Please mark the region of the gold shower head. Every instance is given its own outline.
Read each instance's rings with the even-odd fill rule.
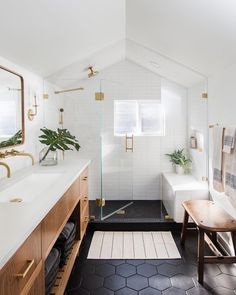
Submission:
[[[89,72],[88,75],[89,78],[93,77],[99,73],[99,71],[93,69],[93,66],[89,66],[88,69]]]

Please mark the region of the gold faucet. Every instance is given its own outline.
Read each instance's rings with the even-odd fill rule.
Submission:
[[[0,159],[4,159],[9,157],[22,156],[26,156],[30,157],[32,161],[32,165],[34,165],[35,161],[33,156],[32,154],[21,151],[18,151],[13,149],[9,151],[7,150],[3,152],[0,151]],[[11,170],[8,164],[4,163],[5,162],[0,162],[0,165],[4,166],[7,170],[7,177],[9,178],[11,175]]]
[[[8,164],[4,163],[5,162],[0,162],[0,166],[4,166],[7,170],[7,177],[10,178],[11,174],[11,170]]]

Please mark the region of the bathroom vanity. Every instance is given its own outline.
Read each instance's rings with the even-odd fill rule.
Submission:
[[[10,184],[2,185],[0,193],[0,284],[0,295],[6,295],[31,294],[40,295],[44,294],[44,263],[62,230],[69,219],[72,219],[77,225],[75,242],[65,266],[60,269],[56,283],[52,291],[53,294],[63,294],[75,260],[77,255],[89,221],[88,182],[88,172],[89,160],[70,160],[62,162],[60,165],[53,167],[37,167],[21,179],[12,179]],[[42,183],[37,187],[36,179],[33,187],[20,190],[24,181],[28,177],[32,177],[32,173],[37,174]],[[18,198],[21,198],[22,202],[10,202],[10,194],[18,188]],[[47,178],[51,179],[51,184],[45,182]],[[33,191],[35,192],[30,200],[29,194]],[[45,181],[42,175],[46,175]]]

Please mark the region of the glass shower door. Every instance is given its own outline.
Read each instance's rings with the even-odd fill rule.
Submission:
[[[104,94],[104,99],[101,103],[103,109],[102,114],[101,149],[101,194],[104,206],[101,207],[101,220],[107,220],[113,218],[120,219],[124,214],[127,207],[132,205],[133,197],[133,152],[134,138],[131,133],[127,133],[117,134],[115,128],[115,117],[114,117],[116,102],[128,96],[123,87],[117,83],[110,81],[102,81],[101,86],[102,91]]]

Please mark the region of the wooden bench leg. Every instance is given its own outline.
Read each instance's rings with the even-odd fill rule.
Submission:
[[[204,270],[204,252],[205,244],[204,235],[204,231],[200,229],[198,229],[198,282],[201,284],[203,284]]]
[[[187,229],[188,222],[189,216],[189,215],[186,210],[185,210],[183,223],[181,235],[181,245],[184,246],[185,244]]]

